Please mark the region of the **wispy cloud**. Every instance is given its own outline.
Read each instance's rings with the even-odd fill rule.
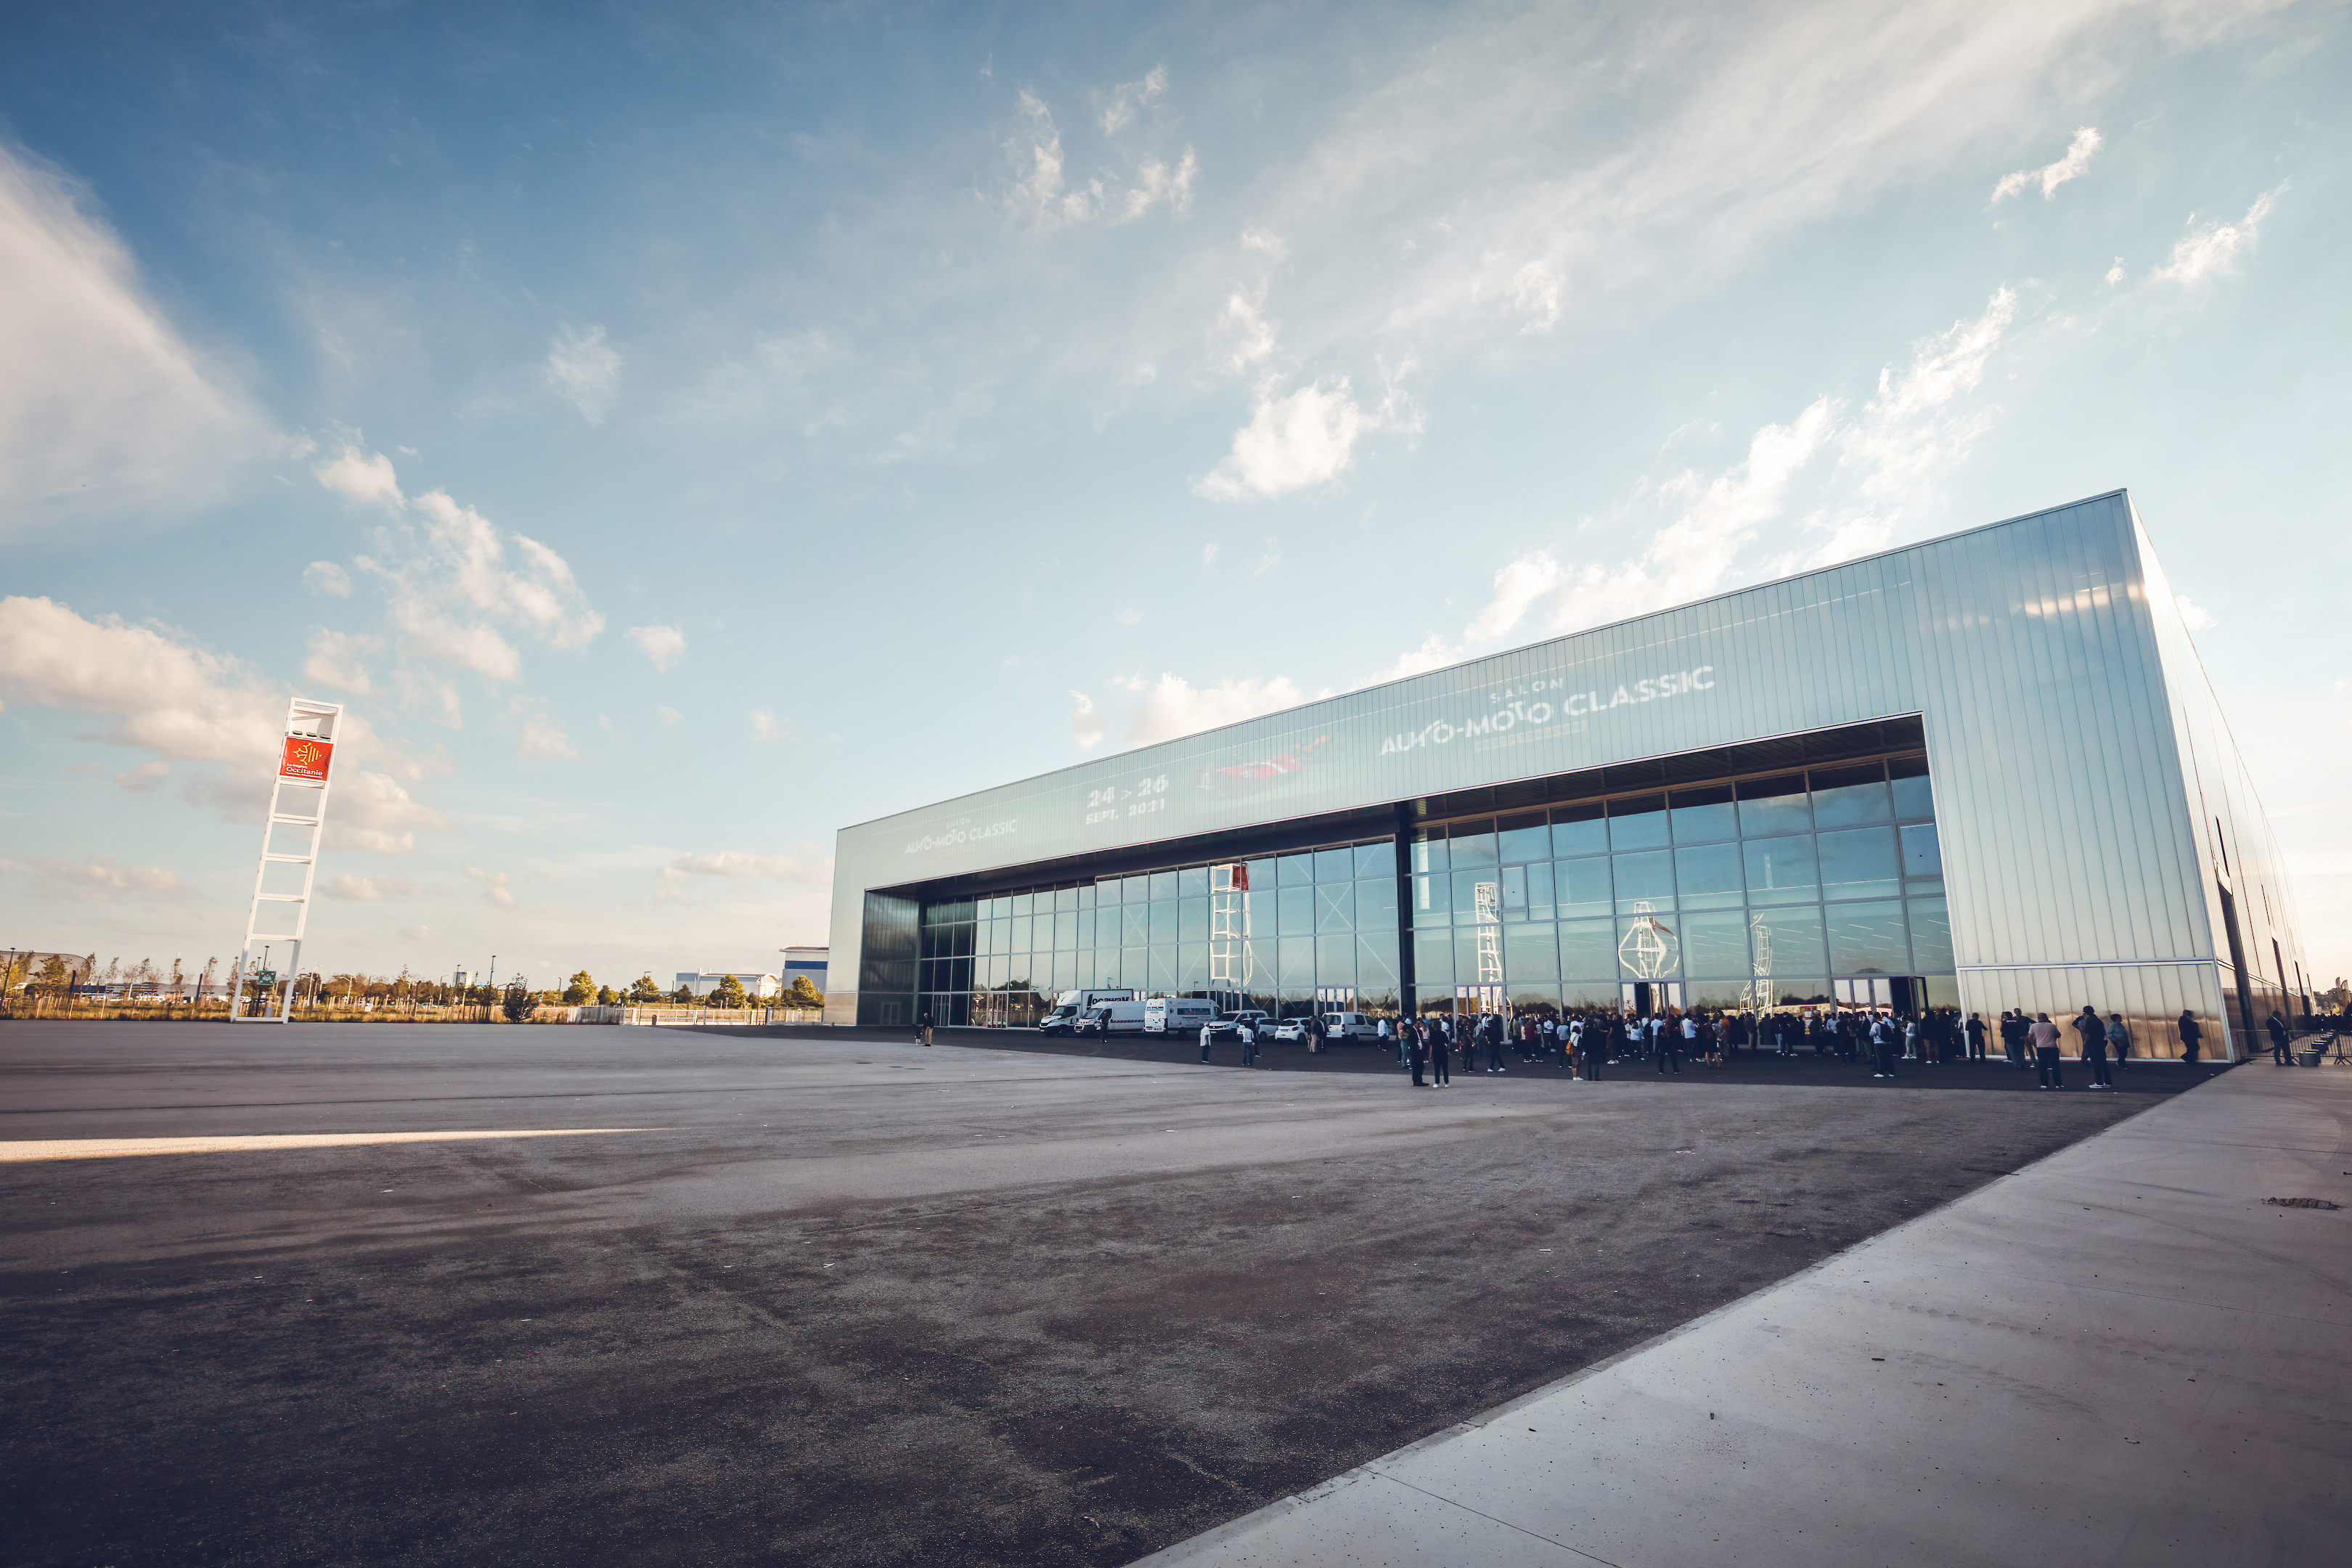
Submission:
[[[628,627],[624,636],[643,654],[657,671],[666,672],[682,659],[687,650],[688,641],[681,628],[664,625]]]
[[[2101,132],[2095,127],[2079,128],[2063,156],[2037,169],[2015,171],[2002,177],[1994,189],[1991,199],[1996,204],[2039,183],[2045,199],[2053,199],[2058,187],[2085,174],[2093,155],[2102,144]]]
[[[572,405],[588,424],[599,424],[617,396],[623,363],[621,355],[607,344],[604,326],[595,324],[582,331],[566,324],[553,339],[543,368],[548,385],[560,396]]]
[[[305,588],[315,595],[324,597],[345,598],[351,595],[352,584],[349,573],[340,564],[326,561],[313,561],[305,569],[301,578]]]
[[[2210,222],[2199,226],[2194,214],[2189,219],[2190,232],[2176,244],[2167,263],[2155,270],[2151,278],[2191,287],[2210,279],[2234,273],[2239,256],[2253,249],[2259,240],[2260,227],[2289,184],[2284,182],[2256,198],[2242,219],[2235,223]]]
[[[277,439],[234,378],[192,346],[143,289],[130,248],[97,214],[86,188],[5,145],[0,147],[0,539],[22,538],[79,523],[173,520],[220,500],[237,484],[239,467],[268,456]]]
[[[1164,673],[1150,689],[1129,726],[1127,740],[1129,747],[1146,745],[1294,706],[1306,700],[1305,695],[1286,676],[1265,679],[1237,678],[1198,689],[1181,677]]]
[[[1076,704],[1068,721],[1073,740],[1081,750],[1091,749],[1103,739],[1106,728],[1105,719],[1096,711],[1092,700],[1087,693],[1072,690],[1069,694]]]
[[[1331,482],[1351,467],[1360,440],[1377,433],[1417,433],[1421,427],[1419,413],[1394,377],[1387,385],[1379,403],[1368,408],[1356,400],[1348,376],[1329,375],[1284,394],[1273,380],[1257,388],[1251,422],[1235,434],[1227,459],[1193,487],[1195,493],[1213,501],[1267,500]]]

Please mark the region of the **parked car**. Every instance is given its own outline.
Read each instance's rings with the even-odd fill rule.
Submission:
[[[1261,1010],[1242,1010],[1220,1016],[1213,1024],[1213,1040],[1238,1040],[1241,1026],[1245,1022],[1251,1026],[1261,1041],[1266,1039],[1275,1023],[1270,1016]]]
[[[1307,1020],[1304,1018],[1291,1018],[1281,1021],[1274,1029],[1273,1038],[1279,1042],[1295,1043],[1305,1040],[1307,1036]]]

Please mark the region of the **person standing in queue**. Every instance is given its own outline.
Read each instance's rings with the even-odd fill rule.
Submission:
[[[1675,1022],[1661,1017],[1652,1019],[1652,1048],[1654,1055],[1658,1077],[1666,1075],[1670,1059],[1674,1072],[1679,1075],[1682,1070],[1682,1037],[1680,1029]]]
[[[1433,1018],[1433,1030],[1430,1044],[1430,1058],[1433,1087],[1450,1087],[1450,1072],[1453,1043],[1452,1032],[1445,1018]]]
[[[1505,1023],[1498,1014],[1489,1014],[1485,1021],[1487,1052],[1487,1072],[1492,1073],[1507,1072],[1504,1065],[1505,1036]]]
[[[1427,1047],[1422,1027],[1415,1020],[1407,1019],[1402,1027],[1401,1034],[1413,1087],[1429,1087],[1424,1081],[1424,1069],[1428,1058]]]
[[[2105,1032],[2106,1045],[2113,1057],[2116,1068],[2120,1071],[2126,1061],[2132,1040],[2129,1029],[2119,1013],[2110,1013]]]
[[[2184,1008],[2177,1021],[2176,1027],[2182,1043],[2184,1064],[2192,1068],[2198,1065],[2201,1041],[2201,1027],[2190,1011]]]
[[[1255,1031],[1250,1020],[1244,1018],[1240,1024],[1237,1031],[1240,1046],[1243,1068],[1255,1067],[1258,1055]]]
[[[2105,1027],[2093,1005],[2086,1004],[2083,1010],[2070,1021],[2070,1026],[2078,1034],[2078,1053],[2093,1074],[2092,1088],[2112,1087],[2106,1065]]]
[[[2060,1032],[2046,1012],[2037,1015],[2036,1022],[2031,1026],[2028,1037],[2036,1060],[2039,1088],[2045,1089],[2063,1089],[2063,1069],[2059,1048]]]
[[[1895,1058],[1901,1028],[1890,1015],[1874,1015],[1870,1026],[1870,1039],[1874,1054],[1874,1078],[1892,1079],[1895,1076]]]
[[[1211,1047],[1213,1033],[1212,1026],[1204,1021],[1199,1032],[1200,1062],[1204,1065],[1209,1064],[1211,1060]]]
[[[1987,1028],[1979,1014],[1971,1011],[1965,1024],[1968,1058],[1971,1063],[1979,1064],[1987,1060]]]

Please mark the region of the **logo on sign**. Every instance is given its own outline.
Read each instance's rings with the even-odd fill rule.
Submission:
[[[332,742],[300,737],[289,737],[284,743],[279,772],[281,777],[323,783],[327,777],[331,757]]]

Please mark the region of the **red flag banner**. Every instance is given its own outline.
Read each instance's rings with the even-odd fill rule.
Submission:
[[[323,782],[327,779],[331,757],[332,742],[295,736],[285,739],[279,771],[281,777],[313,782]]]

